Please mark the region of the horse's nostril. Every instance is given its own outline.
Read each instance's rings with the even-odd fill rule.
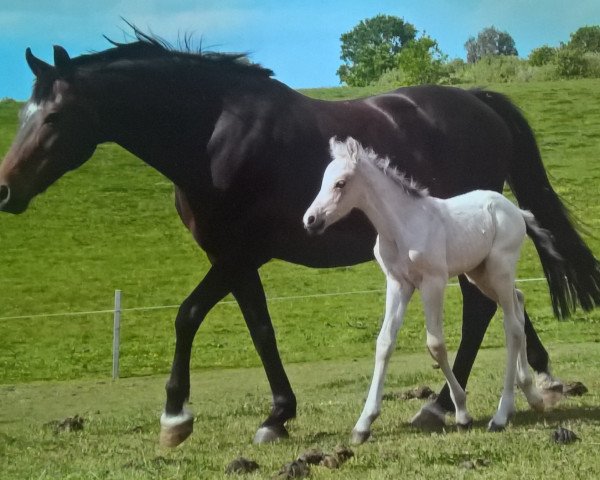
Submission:
[[[307,225],[312,225],[315,221],[315,216],[312,216],[312,215],[307,218]]]
[[[4,185],[0,185],[0,204],[3,203],[9,199],[10,195],[10,190],[8,186]]]

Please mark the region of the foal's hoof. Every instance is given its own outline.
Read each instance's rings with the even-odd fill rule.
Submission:
[[[369,439],[371,435],[371,431],[361,431],[353,430],[351,436],[351,444],[356,445],[360,445],[364,443]]]
[[[426,431],[439,431],[445,428],[445,412],[437,403],[434,402],[424,405],[417,414],[410,421],[411,426],[418,429]]]
[[[177,446],[187,439],[193,431],[193,426],[194,416],[188,411],[183,409],[182,413],[176,416],[168,416],[164,412],[160,419],[161,427],[159,442],[161,446],[172,448]]]
[[[276,425],[272,426],[264,426],[259,428],[254,436],[253,443],[258,444],[274,442],[279,440],[288,438],[289,436],[287,429],[282,425]]]
[[[488,425],[488,426],[487,430],[490,432],[501,432],[505,430],[506,426],[507,425],[503,425],[495,423],[493,420],[491,420]]]

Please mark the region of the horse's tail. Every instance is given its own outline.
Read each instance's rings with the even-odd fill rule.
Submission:
[[[563,260],[559,262],[545,247],[541,237],[528,227],[528,233],[533,233],[532,238],[536,247],[549,286],[552,303],[555,315],[560,318],[568,317],[578,304],[586,311],[600,305],[600,264],[576,230],[568,211],[557,194],[550,185],[533,132],[520,110],[504,95],[483,90],[473,90],[472,93],[496,112],[503,119],[510,130],[513,140],[513,154],[509,165],[508,182],[521,208],[531,211],[541,228],[550,232],[553,246]]]

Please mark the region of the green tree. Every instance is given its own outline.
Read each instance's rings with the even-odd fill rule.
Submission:
[[[600,53],[600,25],[594,26],[587,26],[579,28],[578,30],[570,35],[571,39],[567,47],[578,49],[584,52]]]
[[[479,32],[477,38],[471,37],[468,39],[464,46],[467,51],[467,63],[475,63],[485,56],[506,55],[518,55],[515,45],[514,39],[506,32],[501,32],[493,26],[486,28]]]
[[[398,65],[403,74],[404,80],[407,84],[417,84],[438,83],[444,72],[444,63],[448,57],[442,53],[436,41],[425,35],[420,38],[408,42],[398,55]]]
[[[534,49],[530,52],[528,59],[530,65],[535,66],[542,66],[552,62],[556,59],[557,52],[556,48],[551,47],[547,45],[542,46]]]
[[[363,20],[350,31],[341,35],[341,60],[345,63],[336,71],[341,81],[351,86],[364,86],[376,80],[386,71],[397,66],[395,57],[409,41],[414,40],[417,31],[413,25],[398,17],[383,15],[378,15],[372,18]]]

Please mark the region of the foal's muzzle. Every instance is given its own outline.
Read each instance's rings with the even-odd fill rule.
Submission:
[[[305,219],[304,223],[304,227],[310,235],[318,234],[322,234],[325,229],[325,221],[322,217],[318,219],[312,214]]]

